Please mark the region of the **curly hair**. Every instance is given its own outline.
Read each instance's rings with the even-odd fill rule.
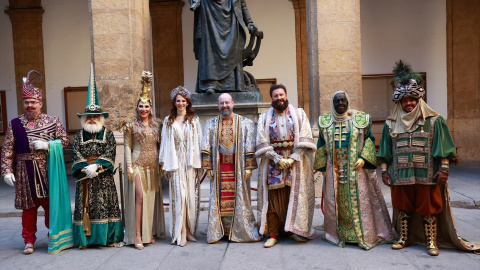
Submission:
[[[184,98],[186,99],[187,103],[186,111],[186,115],[184,120],[184,124],[188,119],[188,121],[192,121],[192,119],[196,116],[196,112],[195,111],[192,107],[192,103],[191,99],[187,96],[182,94],[177,94],[172,100],[172,107],[171,112],[168,119],[168,126],[171,126],[175,120],[177,116],[177,109],[175,105],[177,96],[180,95]]]

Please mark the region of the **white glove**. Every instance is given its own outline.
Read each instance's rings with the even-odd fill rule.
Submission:
[[[96,173],[98,167],[97,164],[91,164],[85,167],[85,173],[87,177],[92,178],[96,177],[98,175],[97,172]]]
[[[49,148],[49,144],[48,142],[40,141],[35,141],[31,142],[31,144],[34,148],[36,150],[48,150]]]
[[[10,186],[14,186],[15,180],[15,178],[13,174],[12,173],[8,173],[4,175],[4,181]]]

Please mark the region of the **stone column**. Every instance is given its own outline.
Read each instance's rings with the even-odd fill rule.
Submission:
[[[115,0],[89,0],[91,15],[91,39],[92,61],[94,65],[98,92],[102,110],[108,112],[110,115],[106,122],[106,126],[114,131],[117,142],[117,150],[116,163],[123,163],[123,133],[119,132],[125,120],[134,117],[134,112],[141,88],[140,78],[143,70],[152,70],[151,57],[151,31],[149,5],[149,0],[125,0],[121,1]]]
[[[38,84],[33,85],[43,90],[43,106],[42,111],[46,113],[47,109],[46,98],[44,56],[42,24],[42,18],[44,10],[41,6],[40,1],[10,1],[9,9],[4,12],[9,15],[12,27],[15,69],[16,92],[18,113],[23,114],[23,79],[31,69],[40,72],[43,76],[43,80]],[[37,75],[33,74],[32,79],[37,79]]]
[[[319,89],[314,89],[311,91],[319,91],[320,107],[320,114],[330,110],[330,99],[332,94],[337,91],[342,90],[346,91],[349,95],[351,108],[363,110],[362,95],[361,72],[361,48],[360,25],[360,0],[316,0],[310,2],[308,13],[310,26],[308,34],[316,37],[309,37],[309,39],[315,41],[311,46],[317,46],[314,48],[309,48],[310,57],[315,58],[312,63],[318,63],[318,74],[312,72],[312,85],[317,80]],[[310,106],[318,106],[318,100],[310,97]],[[319,116],[317,115],[311,115],[310,118]]]
[[[171,105],[170,94],[171,90],[180,85],[184,85],[183,47],[182,28],[182,9],[185,2],[178,0],[165,0],[161,1],[157,0],[150,3],[150,8],[152,23],[152,37],[153,53],[154,75],[155,102],[157,110],[155,115],[162,118],[170,114]]]
[[[296,46],[297,79],[298,107],[304,108],[304,109],[309,117],[309,106],[308,72],[309,64],[308,66],[307,43],[307,30],[306,7],[306,0],[293,0],[292,3],[294,8],[295,16],[295,24]]]
[[[480,46],[480,25],[477,23],[480,18],[480,2],[473,0],[447,0],[447,85],[448,123],[457,148],[457,162],[480,161],[480,146],[476,134],[480,134],[480,53],[478,49]]]

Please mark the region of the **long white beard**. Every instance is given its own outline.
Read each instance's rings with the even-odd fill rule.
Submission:
[[[81,119],[81,124],[83,129],[88,132],[93,134],[101,131],[104,125],[104,119],[103,114],[100,118],[100,121],[95,121],[95,124],[90,124],[86,122],[86,116],[82,116]]]

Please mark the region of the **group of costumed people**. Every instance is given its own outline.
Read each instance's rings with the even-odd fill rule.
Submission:
[[[367,250],[384,243],[391,243],[393,249],[401,249],[410,244],[426,244],[428,255],[437,256],[441,247],[479,252],[480,243],[468,242],[457,234],[449,202],[447,178],[450,160],[456,157],[456,149],[445,120],[425,103],[420,74],[411,73],[411,67],[400,60],[395,68],[393,101],[395,108],[384,124],[378,154],[372,130],[372,120],[369,114],[350,108],[348,93],[340,90],[331,96],[331,110],[318,118],[319,138],[316,146],[305,110],[289,105],[286,86],[274,84],[270,87],[271,108],[259,116],[256,134],[254,121],[233,112],[234,100],[228,92],[219,95],[217,104],[220,114],[207,120],[203,134],[199,119],[192,107],[191,93],[181,85],[171,91],[172,108],[170,114],[161,121],[153,116],[153,103],[150,97],[152,74],[144,70],[141,81],[143,86],[136,106],[135,117],[124,125],[126,177],[124,183],[124,224],[113,175],[116,151],[115,136],[103,125],[109,114],[101,110],[92,66],[85,111],[78,114],[83,128],[74,135],[72,146],[72,174],[77,180],[74,215],[72,220],[62,149],[69,145],[67,134],[58,118],[41,113],[43,92],[31,84],[30,71],[24,81],[24,114],[9,123],[2,151],[1,171],[6,183],[16,188],[15,207],[22,210],[22,234],[25,244],[24,254],[34,253],[37,211],[40,205],[45,209],[45,224],[49,229],[49,254],[76,245],[83,249],[93,245],[122,247],[125,243],[140,250],[155,242],[155,238],[167,236],[162,193],[162,178],[168,179],[169,191],[168,232],[171,244],[185,246],[188,241],[196,241],[199,213],[199,189],[204,169],[210,181],[209,207],[206,239],[209,244],[224,240],[236,242],[256,242],[266,236],[265,248],[274,247],[283,236],[303,243],[318,236],[312,225],[315,204],[314,171],[320,171],[324,177],[321,206],[324,216],[324,241],[342,247],[347,243],[355,244]],[[377,163],[381,166],[383,183],[391,187],[393,222],[389,215],[376,173]],[[251,175],[258,167],[257,219],[251,204]]]

